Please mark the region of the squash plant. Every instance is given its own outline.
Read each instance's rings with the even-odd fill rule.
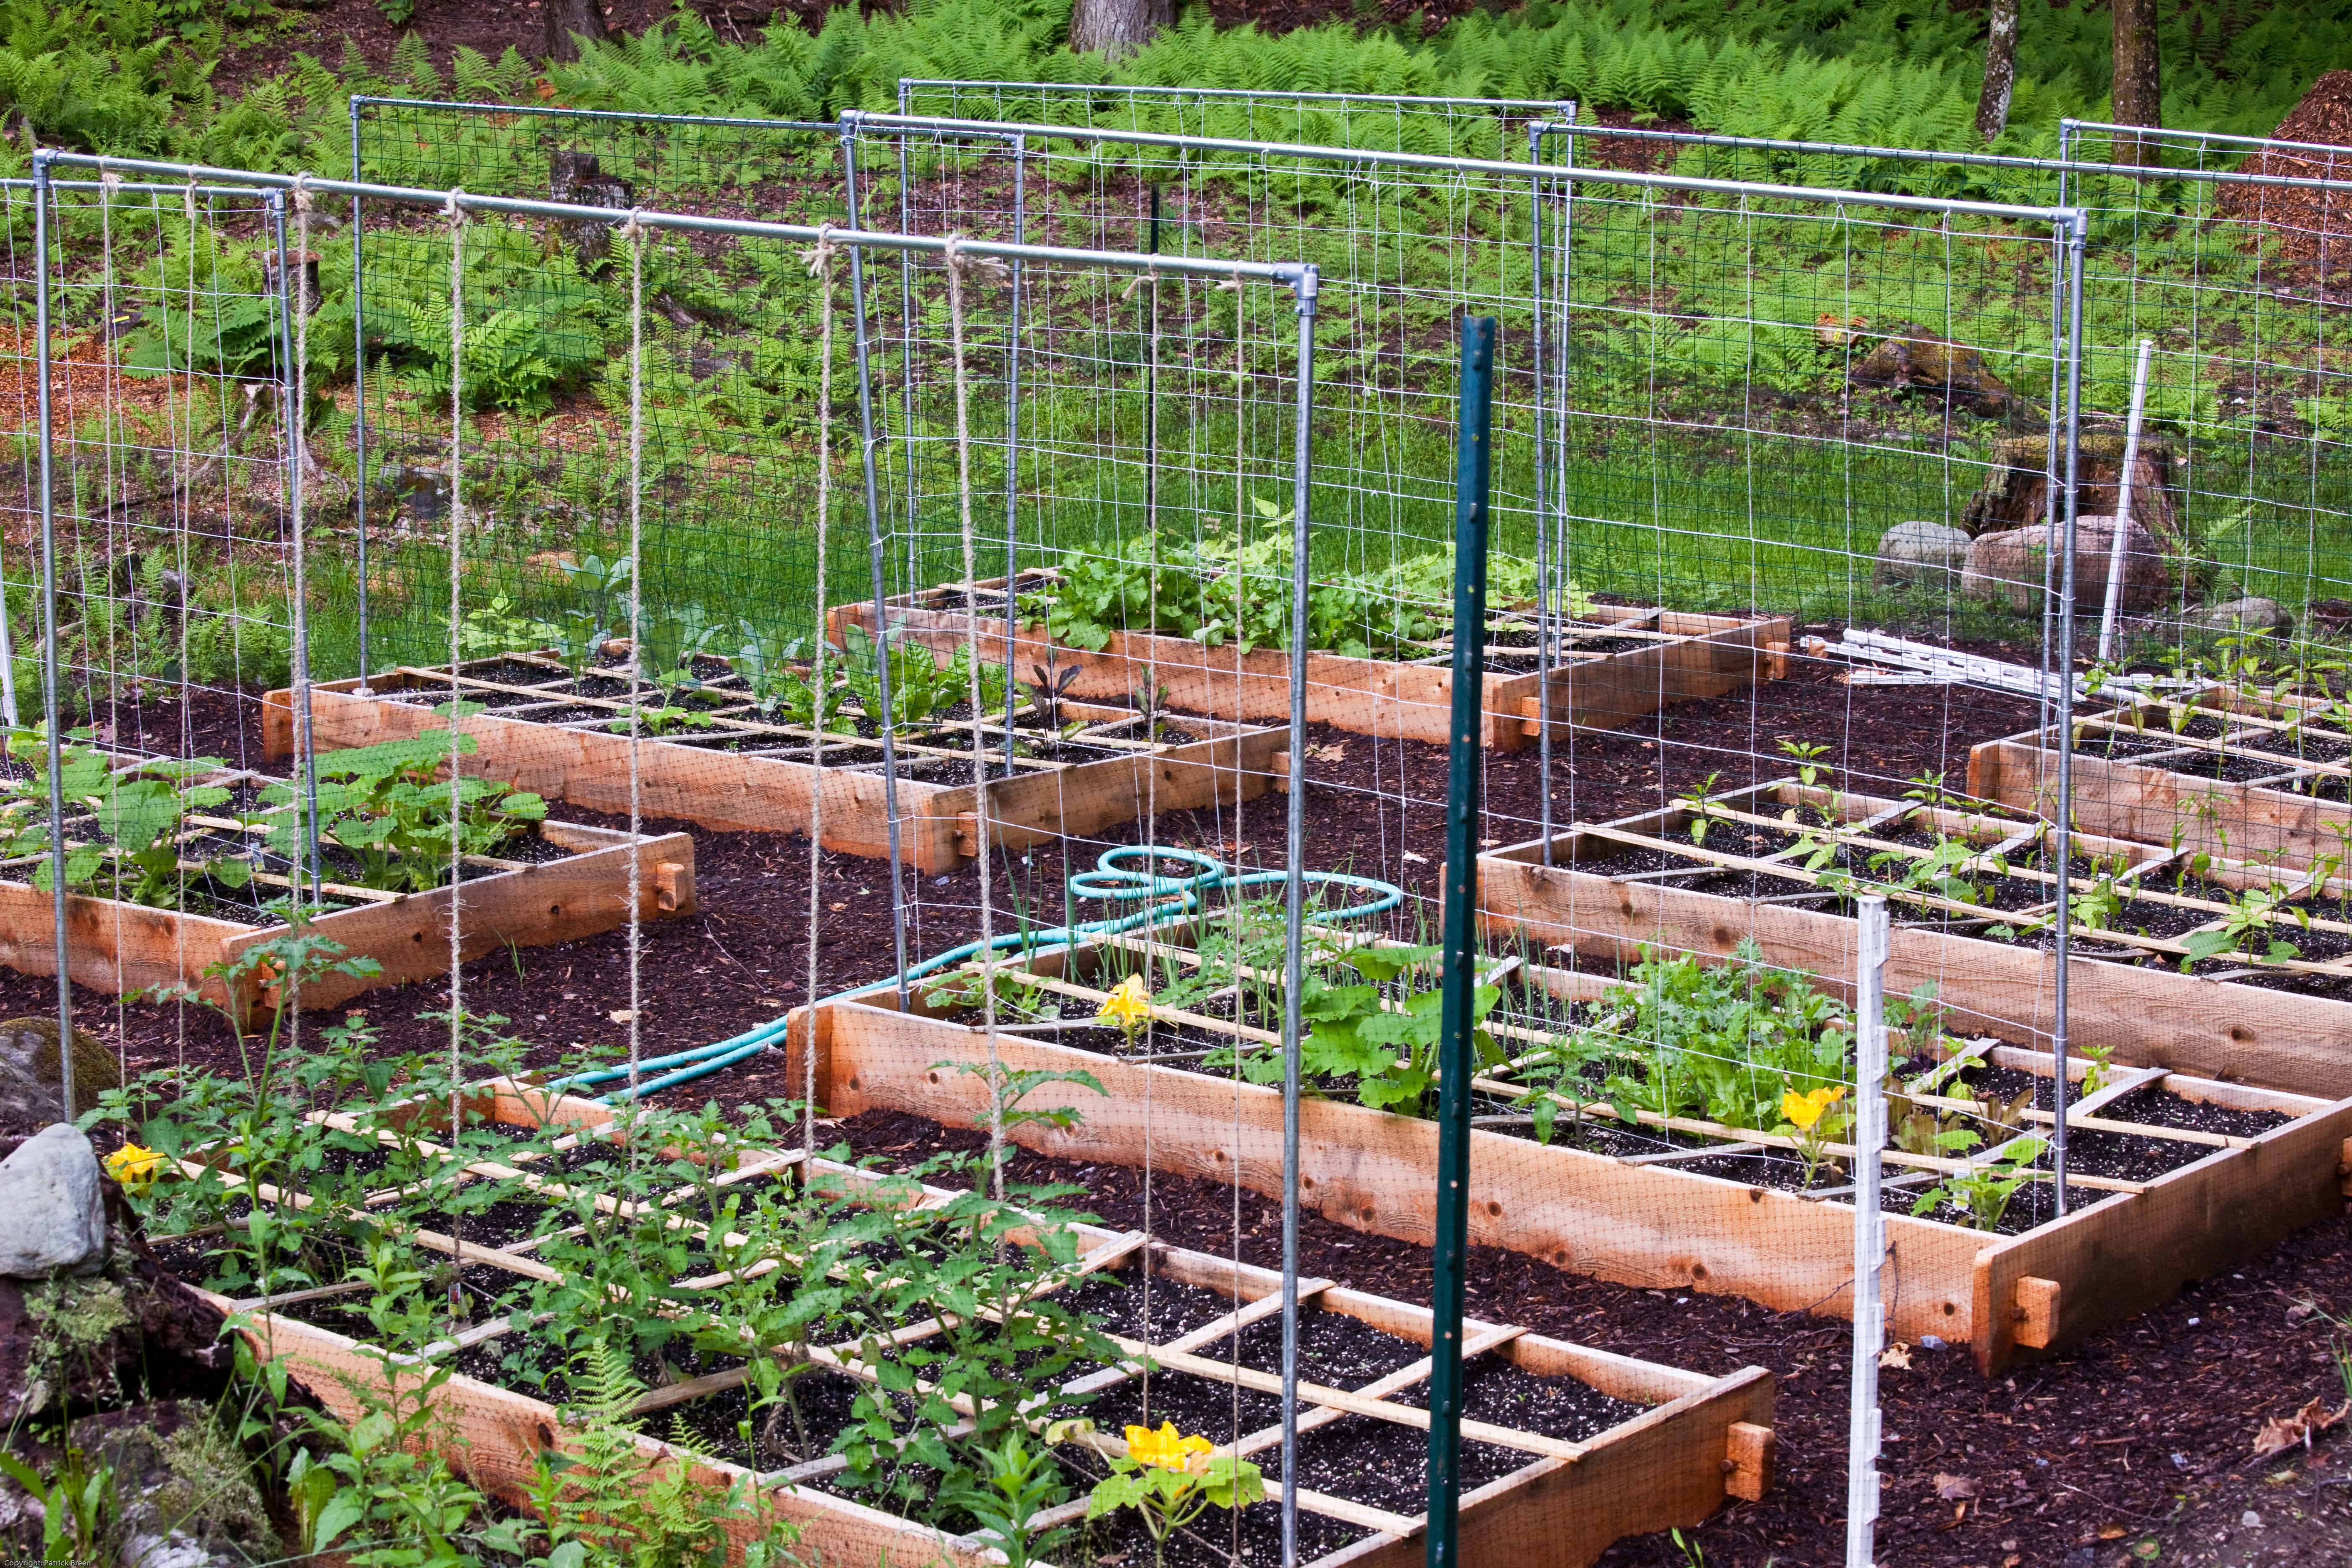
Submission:
[[[440,886],[452,873],[452,788],[438,773],[453,754],[469,755],[477,749],[473,736],[439,730],[318,757],[318,837],[348,851],[359,860],[357,880],[366,887],[417,893]],[[460,778],[456,786],[456,851],[461,855],[492,855],[547,815],[542,797],[479,778]],[[310,812],[300,784],[274,782],[261,795],[271,828],[268,842],[273,851],[296,860],[305,853]]]
[[[226,787],[194,782],[226,765],[218,758],[122,761],[91,746],[68,744],[61,749],[60,783],[69,813],[78,807],[90,815],[80,843],[70,826],[64,877],[68,889],[164,909],[178,909],[187,884],[207,880],[232,890],[249,885],[253,867],[238,853],[183,852],[181,838],[188,815],[225,806],[232,796]],[[0,779],[0,826],[6,857],[45,855],[32,869],[33,886],[47,893],[54,888],[46,757],[46,737],[37,729],[11,732],[6,753],[28,769],[25,777]]]

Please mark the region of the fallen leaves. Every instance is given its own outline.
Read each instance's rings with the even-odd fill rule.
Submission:
[[[2300,1445],[2307,1449],[2314,1436],[2342,1423],[2352,1411],[2352,1400],[2330,1411],[2322,1398],[2315,1397],[2290,1416],[2266,1418],[2252,1440],[2252,1450],[2256,1458],[2268,1458]]]
[[[1881,1369],[1909,1370],[1911,1366],[1911,1352],[1908,1343],[1897,1342],[1887,1347],[1881,1352],[1877,1364]]]
[[[1942,1527],[1948,1531],[1965,1519],[1969,1506],[1979,1495],[1979,1484],[1976,1478],[1938,1472],[1935,1478],[1937,1495],[1942,1501],[1955,1503],[1953,1524]]]

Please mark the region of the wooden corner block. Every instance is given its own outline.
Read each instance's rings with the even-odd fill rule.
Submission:
[[[2341,1183],[2341,1190],[2347,1200],[2352,1200],[2352,1138],[2344,1139],[2339,1153],[2338,1173]]]
[[[1777,1459],[1777,1433],[1770,1427],[1747,1422],[1734,1422],[1727,1427],[1726,1458],[1724,1463],[1726,1494],[1748,1501],[1760,1500],[1775,1484]]]
[[[2057,1281],[2029,1276],[2017,1279],[2014,1293],[2014,1342],[2028,1349],[2047,1348],[2056,1338],[2061,1300],[2061,1286]]]
[[[689,865],[673,861],[658,863],[654,871],[656,909],[665,913],[674,913],[691,909],[695,902],[693,870]]]

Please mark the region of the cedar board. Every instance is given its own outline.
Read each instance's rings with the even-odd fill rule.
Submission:
[[[1272,760],[1286,741],[1279,729],[1235,728],[1233,732],[1150,753],[1079,764],[1056,772],[1025,773],[989,784],[991,844],[1015,848],[1130,822],[1147,811],[1174,811],[1256,798],[1272,787]],[[637,743],[639,810],[647,816],[686,820],[717,830],[808,834],[821,791],[825,849],[879,859],[890,855],[889,819],[883,775],[642,738]],[[487,712],[465,716],[456,722],[478,742],[467,771],[555,800],[620,816],[631,811],[628,737],[608,731],[565,730]],[[899,779],[900,854],[924,875],[953,871],[977,855],[974,789]],[[319,751],[350,749],[446,728],[447,721],[426,707],[357,695],[358,679],[312,687],[312,730]],[[293,749],[292,693],[269,692],[262,710],[265,756],[288,757]],[[403,690],[418,683],[412,677],[379,677],[372,691]]]
[[[1653,1407],[1591,1440],[1581,1459],[1539,1458],[1461,1499],[1461,1533],[1471,1562],[1584,1568],[1621,1537],[1698,1523],[1722,1503],[1731,1484],[1757,1491],[1769,1478],[1738,1475],[1734,1457],[1770,1431],[1774,1383],[1769,1372],[1753,1366],[1717,1378],[1528,1332],[1490,1352],[1539,1375],[1572,1375],[1610,1394]],[[532,1397],[455,1373],[432,1396],[449,1419],[445,1451],[477,1485],[513,1507],[527,1508],[539,1453],[561,1439],[558,1411]],[[762,1491],[765,1513],[790,1519],[801,1531],[803,1552],[835,1568],[908,1563],[969,1568],[1003,1561],[993,1550],[807,1487]],[[364,1413],[362,1389],[383,1384],[384,1363],[342,1335],[268,1312],[253,1312],[241,1331],[259,1359],[286,1358],[335,1415],[348,1422]],[[1243,1301],[1279,1293],[1278,1273],[1155,1242],[1150,1248],[1154,1270]],[[612,1120],[611,1109],[575,1098],[499,1090],[492,1095],[492,1114],[530,1122],[599,1124]],[[1383,1330],[1428,1346],[1434,1335],[1430,1310],[1337,1288],[1324,1300]],[[1314,1568],[1418,1568],[1426,1548],[1418,1533],[1377,1534],[1320,1560]],[[640,1438],[639,1450],[663,1465],[684,1465],[703,1484],[723,1490],[751,1474],[728,1461],[700,1459],[652,1438]],[[821,1172],[856,1183],[871,1176],[820,1160]],[[1111,1240],[1112,1232],[1079,1225],[1082,1246]],[[729,1527],[737,1555],[752,1532],[748,1521]],[[1490,1325],[1465,1320],[1469,1335]],[[235,1304],[206,1293],[226,1312]]]
[[[626,923],[628,861],[639,864],[639,918],[647,921],[696,909],[693,844],[685,833],[639,837],[634,845],[625,832],[548,820],[540,826],[543,837],[576,852],[560,860],[491,874],[462,884],[461,952],[468,960],[504,947],[548,945],[611,930]],[[205,969],[285,934],[284,930],[70,894],[67,909],[68,971],[74,982],[114,995],[178,983],[198,984],[208,999],[247,1019],[255,1005],[277,1005],[277,989],[246,984],[233,999],[221,982],[203,980]],[[444,888],[379,904],[365,904],[318,916],[309,929],[341,944],[350,955],[375,959],[382,970],[373,977],[330,973],[300,988],[304,1008],[337,1006],[366,990],[443,975],[448,970],[451,889]],[[55,974],[53,897],[25,882],[0,879],[0,963],[31,975]]]
[[[2352,806],[2269,786],[2192,776],[2159,767],[2084,754],[2077,749],[2071,761],[2074,817],[2084,829],[2168,847],[2177,841],[2194,851],[2239,857],[2280,852],[2304,865],[2347,854],[2347,843],[2338,827],[2352,833]],[[2027,732],[1978,744],[1970,750],[1967,785],[1969,795],[2049,818],[2053,815],[2058,752],[2044,743],[2042,731]]]
[[[1891,1262],[1905,1284],[1886,1303],[1890,1333],[1913,1342],[1926,1332],[1969,1343],[1987,1373],[2067,1344],[2172,1298],[2183,1284],[2247,1258],[2343,1208],[2337,1167],[2342,1141],[2352,1132],[2352,1099],[2268,1132],[2251,1149],[2221,1152],[2158,1179],[2144,1194],[2118,1194],[2019,1237],[1990,1238],[1962,1226],[1892,1212],[1885,1216]],[[1657,1165],[1627,1165],[1602,1155],[1474,1129],[1470,1240],[1529,1254],[1562,1268],[1639,1288],[1737,1294],[1777,1310],[1851,1317],[1853,1207]],[[996,1058],[1013,1070],[1090,1071],[1108,1095],[1064,1083],[1040,1086],[1024,1106],[1074,1109],[1082,1120],[1067,1130],[1024,1122],[1006,1135],[1054,1158],[1153,1167],[1280,1196],[1283,1185],[1281,1095],[1272,1089],[1089,1053],[1033,1037],[999,1034]],[[897,1008],[887,988],[823,1005],[817,1022],[817,1100],[836,1117],[885,1108],[982,1127],[988,1105],[978,1077],[953,1068],[988,1059],[983,1032]],[[1433,1243],[1436,1124],[1332,1100],[1310,1099],[1301,1104],[1300,1202],[1349,1226],[1424,1245]],[[2029,1349],[2015,1339],[2019,1279],[2054,1280],[2060,1307],[2045,1344]],[[793,1082],[804,1069],[809,1016],[799,1009],[789,1037]]]
[[[1646,609],[1596,605],[1591,619],[1634,620],[1679,637],[1556,668],[1551,679],[1554,727],[1616,728],[1679,700],[1723,695],[1778,672],[1790,635],[1791,618],[1663,612],[1652,621]],[[1125,700],[1151,676],[1167,690],[1171,707],[1234,721],[1289,722],[1291,659],[1281,648],[1213,649],[1195,640],[1143,633],[1115,633],[1101,652],[1083,650],[1055,641],[1034,624],[1015,636],[1012,665],[1024,679],[1032,667],[1078,668],[1071,696]],[[1351,732],[1444,744],[1451,731],[1451,664],[1413,663],[1308,652],[1306,717]],[[1485,747],[1506,752],[1521,748],[1540,731],[1540,676],[1532,672],[1484,676],[1481,733]],[[933,590],[889,601],[893,620],[943,658],[967,647],[973,636],[969,613],[921,607]],[[849,623],[874,631],[873,605],[855,603],[828,611],[828,633],[837,644]],[[1003,661],[1003,619],[985,620],[978,638],[982,658]]]

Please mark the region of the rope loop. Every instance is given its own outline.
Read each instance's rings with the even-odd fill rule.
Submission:
[[[633,245],[641,243],[650,232],[642,220],[645,209],[640,206],[632,209],[628,217],[618,228],[617,235]]]
[[[299,171],[293,176],[290,190],[294,207],[299,214],[308,214],[312,210],[316,197],[310,188],[313,176],[309,171]]]
[[[1155,265],[1134,274],[1118,297],[1122,303],[1129,300],[1137,291],[1148,284],[1155,285],[1161,280],[1161,275]]]
[[[965,247],[967,241],[960,234],[950,234],[945,241],[942,255],[943,264],[958,283],[972,273],[982,274],[995,281],[1005,281],[1010,279],[1010,268],[1003,259],[989,256],[967,254]]]
[[[835,226],[828,221],[820,225],[816,244],[798,253],[811,277],[821,277],[829,270],[841,247],[834,238]]]
[[[452,187],[446,195],[441,213],[454,227],[467,223],[468,216],[461,202],[465,194],[462,187]]]

